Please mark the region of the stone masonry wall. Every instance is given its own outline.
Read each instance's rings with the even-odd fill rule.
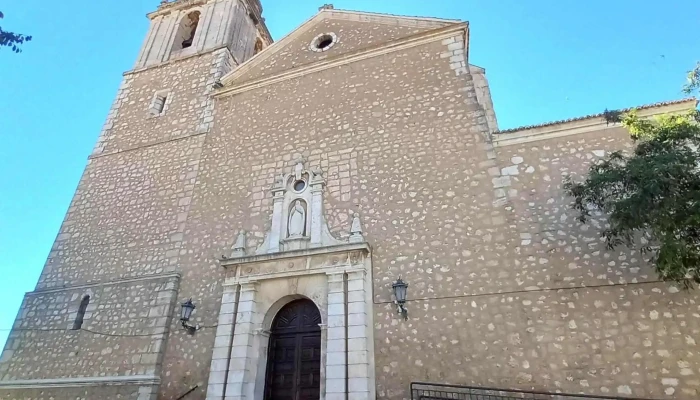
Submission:
[[[233,60],[227,49],[221,49],[214,52],[171,61],[149,69],[132,71],[126,73],[93,154],[113,153],[181,138],[208,131],[207,123],[212,121],[210,110],[209,95],[216,80],[232,68]],[[152,107],[154,96],[158,93],[167,95],[165,112],[158,114],[153,112]]]
[[[53,290],[29,293],[25,298],[13,330],[9,337],[0,362],[0,394],[4,381],[85,377],[149,375],[154,375],[162,360],[160,356],[173,313],[178,287],[178,275],[168,277],[104,285],[86,286],[63,290]],[[90,300],[81,330],[72,330],[79,304],[85,295],[90,295]]]
[[[224,273],[214,258],[228,253],[240,229],[248,230],[251,250],[261,242],[270,222],[271,203],[268,191],[276,175],[291,168],[300,155],[306,158],[308,167],[320,166],[327,181],[326,214],[334,234],[341,236],[349,231],[352,212],[360,211],[373,251],[375,290],[384,299],[390,294],[390,282],[398,277],[399,261],[417,286],[422,279],[426,288],[452,280],[400,259],[405,251],[427,253],[438,259],[437,264],[447,265],[454,260],[453,250],[467,233],[467,224],[454,221],[456,209],[465,220],[505,222],[504,210],[492,208],[492,191],[484,144],[487,127],[463,55],[462,35],[444,42],[442,40],[268,86],[217,100],[214,129],[206,137],[197,185],[184,238],[182,296],[197,298],[202,308],[195,311],[198,322],[206,326],[215,325],[221,296],[220,284]],[[191,366],[209,366],[215,332],[205,329],[193,337],[173,333],[165,360],[161,398],[166,399],[186,388],[180,381],[184,376],[193,382],[207,382],[207,369]],[[378,352],[376,362],[380,368],[394,360]],[[461,52],[462,62],[440,57],[447,52]],[[385,348],[383,333],[375,344]],[[495,237],[497,227],[485,227]],[[379,379],[380,387],[392,383]]]
[[[604,134],[597,143],[588,137],[562,150],[521,148],[494,148],[489,142],[487,117],[478,104],[474,79],[451,58],[463,39],[458,37],[326,71],[222,99],[216,110],[217,127],[204,146],[199,184],[185,241],[193,240],[190,265],[208,265],[212,281],[219,272],[206,256],[227,250],[239,229],[248,230],[251,248],[260,243],[269,222],[270,202],[266,191],[276,175],[291,167],[299,155],[326,171],[328,182],[327,214],[334,233],[340,235],[349,228],[349,214],[360,211],[368,238],[373,247],[377,389],[379,398],[407,398],[411,381],[428,381],[562,391],[655,397],[694,398],[698,365],[693,338],[698,333],[696,295],[656,281],[639,256],[630,251],[606,252],[594,228],[577,227],[561,191],[561,168],[585,168],[602,149],[626,145]],[[391,303],[391,282],[401,275],[409,284],[409,321],[399,320]],[[210,292],[204,284],[182,285],[206,300]],[[203,248],[198,237],[211,238],[211,249]],[[218,302],[218,293],[204,303]],[[201,335],[196,341],[212,340]]]
[[[71,387],[67,387],[47,389],[19,389],[4,391],[0,391],[0,399],[5,400],[92,400],[96,399],[123,400],[152,400],[151,396],[147,394],[151,392],[154,388],[147,386],[103,386]]]
[[[213,120],[212,113],[213,101],[208,95],[215,80],[231,68],[229,53],[224,49],[216,52],[190,58],[126,76],[94,153],[87,165],[39,281],[39,288],[157,274],[176,270],[182,236],[198,170],[198,160],[205,134]],[[160,115],[153,115],[149,109],[156,91],[167,90],[166,110]]]
[[[580,179],[592,162],[612,150],[632,148],[623,129],[611,127],[598,132],[496,148],[490,152],[496,163],[489,170],[494,188],[494,206],[506,211],[506,220],[495,236],[483,231],[463,252],[463,260],[437,268],[433,262],[425,271],[447,282],[454,280],[460,285],[440,284],[426,287],[420,281],[409,290],[414,298],[408,303],[411,317],[408,322],[397,321],[387,298],[377,310],[375,320],[379,337],[376,342],[387,363],[377,366],[381,398],[408,398],[406,390],[411,380],[595,394],[662,398],[695,399],[698,394],[700,360],[695,340],[700,330],[699,294],[682,292],[675,286],[657,282],[654,274],[637,251],[623,248],[609,252],[599,234],[605,223],[601,215],[588,226],[579,225],[562,190],[563,177],[569,174]],[[484,250],[492,242],[498,253],[492,258]],[[414,275],[406,273],[409,283],[417,279]]]

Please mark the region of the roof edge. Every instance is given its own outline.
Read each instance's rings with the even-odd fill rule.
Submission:
[[[456,32],[468,30],[468,22],[462,22],[420,33],[391,42],[384,43],[347,53],[343,53],[336,57],[312,62],[293,69],[283,71],[279,73],[250,80],[243,80],[238,82],[239,75],[235,75],[236,69],[220,80],[223,87],[216,90],[212,95],[216,97],[227,95],[231,95],[250,90],[255,89],[324,70],[374,57],[431,42],[445,39]],[[243,64],[239,69],[247,65]]]
[[[493,143],[502,146],[577,134],[598,130],[608,126],[603,117],[605,113],[598,113],[570,119],[548,122],[543,124],[526,126],[493,132]],[[622,109],[621,112],[627,112],[633,110],[638,110],[641,117],[648,118],[667,113],[676,114],[682,113],[697,108],[698,100],[692,97],[677,100],[655,103]]]
[[[370,12],[352,10],[344,9],[322,9],[321,12],[354,14],[376,17],[382,17],[399,18],[409,20],[415,20],[439,23],[450,24],[465,22],[465,21],[458,19],[448,19],[431,17],[417,16],[409,16],[397,14]]]

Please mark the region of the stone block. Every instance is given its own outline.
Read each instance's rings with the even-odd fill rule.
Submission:
[[[228,360],[229,350],[229,346],[224,346],[226,347],[214,347],[213,351],[212,352],[212,358],[213,360],[222,359]],[[224,338],[228,340],[228,337]]]
[[[329,315],[327,321],[327,325],[329,328],[338,327],[344,327],[345,325],[345,316],[343,315]]]
[[[329,293],[328,296],[328,304],[340,304],[344,302],[344,293],[340,292],[342,293]],[[351,294],[347,295],[350,296],[350,295]]]
[[[353,314],[348,314],[348,326],[367,326],[368,319],[366,314],[364,313],[351,313]]]
[[[369,378],[370,374],[369,373],[369,364],[352,364],[348,366],[348,378]]]
[[[492,183],[494,188],[500,188],[507,187],[511,185],[511,178],[508,176],[503,176],[495,178],[492,179]]]
[[[340,315],[344,315],[345,313],[345,305],[343,304],[329,304],[328,307],[328,316]]]
[[[223,382],[216,382],[218,383],[210,383],[207,388],[207,395],[206,400],[213,399],[220,399],[224,394],[224,386]],[[211,378],[210,381],[211,382]]]
[[[345,365],[330,365],[326,367],[326,378],[329,379],[345,379],[346,368]]]
[[[363,302],[352,302],[348,304],[348,312],[349,314],[354,313],[365,313],[366,311],[366,305],[363,300]]]
[[[337,379],[327,379],[326,382],[326,393],[330,394],[331,393],[345,393],[345,381],[344,376],[343,378]]]
[[[369,392],[370,388],[370,383],[369,378],[365,377],[359,378],[348,378],[348,384],[349,392]]]
[[[220,325],[227,324],[233,324],[234,318],[234,314],[230,313],[231,314],[220,314],[218,320],[218,324],[222,324]]]
[[[353,280],[348,280],[348,292],[359,291],[364,291],[365,287],[365,283],[363,279],[351,279]]]
[[[348,329],[348,338],[363,338],[367,337],[367,327],[364,325],[358,325],[354,326],[349,326]]]
[[[250,353],[251,349],[249,346],[238,345],[234,345],[231,350],[231,358],[247,358]]]
[[[335,365],[346,365],[346,353],[344,352],[328,352],[327,355],[327,364],[328,366]]]
[[[353,392],[349,393],[348,398],[347,400],[373,400],[370,396],[370,392],[368,391],[364,391],[366,392]]]
[[[327,338],[328,340],[337,339],[345,339],[345,328],[343,327],[329,327],[327,330]]]
[[[348,354],[348,364],[365,364],[369,362],[369,356],[368,351],[349,351]]]
[[[519,175],[519,170],[517,165],[511,165],[513,166],[506,167],[501,169],[501,174],[504,175],[508,176]]]
[[[455,42],[448,45],[448,50],[450,50],[451,51],[464,49],[464,43],[460,41],[455,41]]]
[[[346,343],[344,339],[334,339],[330,340],[327,340],[327,347],[326,351],[329,353],[334,352],[343,352],[346,350],[345,345],[346,347]]]

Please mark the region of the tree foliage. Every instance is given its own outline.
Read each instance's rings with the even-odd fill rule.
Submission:
[[[5,47],[9,47],[12,51],[19,54],[22,50],[20,46],[24,43],[32,40],[32,36],[29,36],[22,34],[15,33],[3,30],[0,26],[0,48]],[[4,17],[2,12],[0,12],[0,20]]]
[[[698,151],[700,147],[700,129],[697,111],[682,115],[667,115],[652,121],[639,118],[635,111],[623,115],[621,123],[627,128],[637,145],[632,153],[614,152],[605,159],[591,167],[585,180],[579,183],[567,181],[565,187],[568,194],[574,198],[573,208],[579,212],[581,222],[588,222],[593,210],[599,210],[608,215],[608,226],[602,233],[610,250],[620,245],[634,246],[638,242],[642,252],[650,257],[661,280],[678,282],[689,288],[700,281],[700,175]]]
[[[687,82],[683,88],[684,93],[690,94],[699,89],[700,89],[700,62],[698,62],[694,69],[688,71],[687,78]]]

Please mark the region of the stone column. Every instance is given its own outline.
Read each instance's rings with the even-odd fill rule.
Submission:
[[[321,360],[320,383],[320,400],[326,400],[326,375],[325,360],[327,360],[327,331],[328,325],[323,323],[319,325],[321,332]]]
[[[258,288],[258,283],[246,283],[241,285],[239,301],[230,360],[225,400],[240,400],[245,399],[252,400],[252,394],[254,390],[256,369],[254,362],[254,343],[257,318],[256,296]]]
[[[371,391],[370,372],[370,364],[368,346],[369,337],[368,330],[372,327],[368,326],[366,282],[365,270],[348,272],[348,373],[350,398],[354,400],[369,400]]]
[[[257,349],[253,362],[256,366],[256,376],[254,380],[255,384],[254,391],[252,399],[263,399],[264,395],[267,363],[268,350],[271,332],[262,328],[258,328],[255,332],[254,349]],[[263,315],[258,314],[259,318]]]
[[[206,400],[220,400],[224,398],[224,386],[226,379],[226,372],[229,362],[229,352],[231,348],[234,318],[237,306],[237,297],[238,285],[224,286],[224,289],[217,327],[209,378],[207,391]]]
[[[280,251],[280,241],[283,236],[281,231],[282,229],[283,207],[284,195],[284,190],[273,190],[273,207],[272,224],[270,234],[270,240],[268,252],[273,253]]]
[[[334,272],[332,273],[327,273],[328,283],[328,303],[326,361],[325,386],[326,400],[345,400],[346,356],[345,295],[344,290],[344,272]]]
[[[311,216],[310,242],[312,247],[321,246],[322,244],[322,220],[323,216],[322,212],[323,206],[323,182],[312,182],[311,189],[312,197],[310,206]]]

